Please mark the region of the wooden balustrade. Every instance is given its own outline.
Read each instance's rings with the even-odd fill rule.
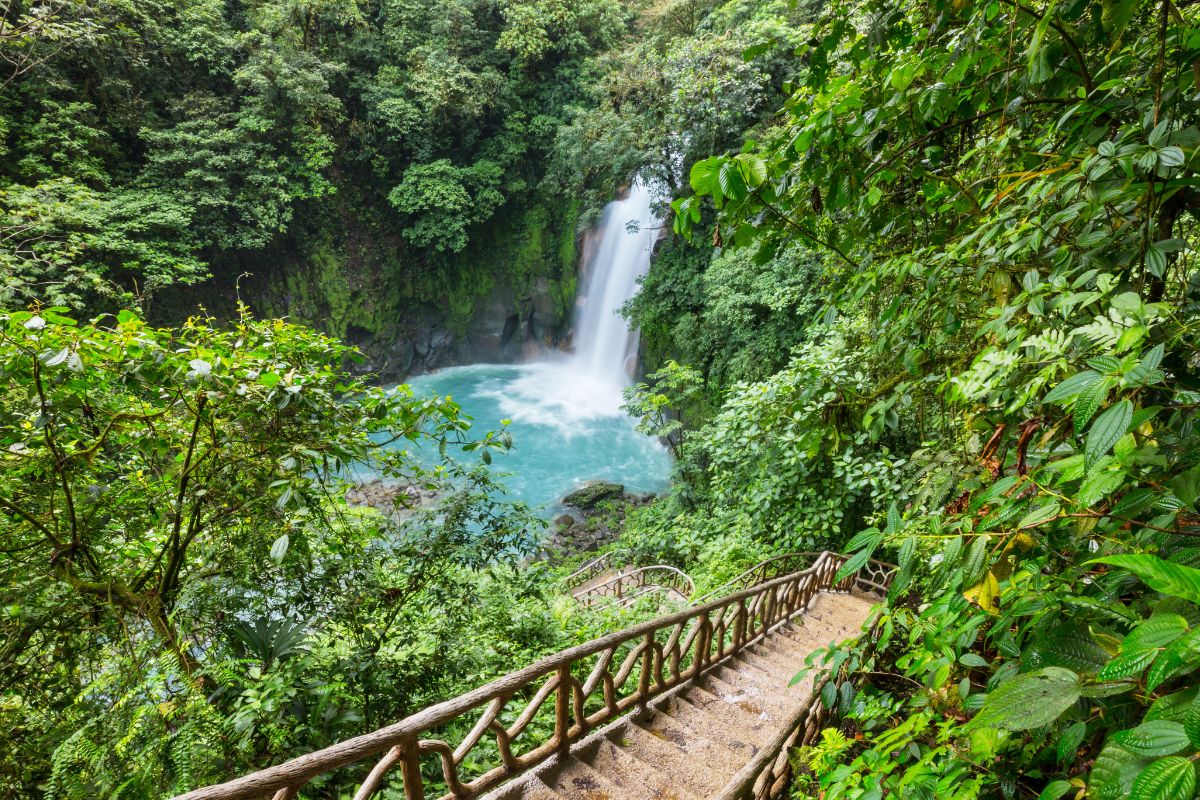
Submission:
[[[609,551],[585,563],[572,573],[562,580],[562,584],[570,591],[575,589],[590,580],[604,573],[609,567],[612,559],[613,553]]]
[[[817,591],[886,588],[890,565],[873,565],[862,579],[852,575],[834,587],[833,579],[846,556],[824,552],[807,568],[705,603],[645,622],[550,656],[456,698],[435,705],[391,725],[229,782],[188,792],[175,800],[291,800],[307,785],[375,756],[378,760],[359,782],[354,800],[368,800],[390,779],[402,781],[405,800],[424,800],[431,785],[443,800],[470,799],[568,749],[596,728],[695,677],[748,646],[805,609]],[[336,775],[338,785],[360,770]]]
[[[769,579],[801,570],[814,562],[822,553],[817,551],[808,551],[784,554],[767,559],[746,570],[737,576],[696,598],[693,602],[698,604],[715,597],[762,583]]]
[[[576,599],[586,603],[593,603],[597,600],[605,598],[624,599],[657,589],[674,590],[684,598],[690,597],[694,590],[694,584],[690,576],[677,568],[666,565],[653,565],[619,573],[608,580],[575,595]]]

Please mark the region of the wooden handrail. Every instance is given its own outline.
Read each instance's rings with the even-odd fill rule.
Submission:
[[[834,586],[833,578],[847,557],[824,551],[810,567],[718,599],[632,626],[544,658],[535,663],[450,700],[429,707],[391,725],[224,783],[188,792],[175,800],[291,800],[312,778],[382,754],[353,797],[366,800],[376,792],[391,768],[400,765],[406,800],[425,800],[425,784],[420,771],[421,756],[437,755],[446,791],[441,800],[474,798],[493,787],[528,770],[556,753],[564,752],[595,728],[699,675],[767,635],[769,631],[804,610],[817,592],[824,590],[872,589],[888,575],[871,571],[862,582],[855,574]],[[458,773],[472,751],[489,733],[495,740],[500,762],[479,776],[466,778]],[[515,743],[553,695],[553,735],[518,754]],[[456,747],[442,739],[420,738],[449,723],[474,721]],[[510,726],[501,717],[511,700],[531,694]]]
[[[821,551],[804,551],[778,555],[762,561],[722,584],[698,597],[693,602],[698,604],[733,590],[741,589],[761,583],[769,578],[796,571],[804,564],[809,564],[821,555]]]
[[[610,597],[616,599],[627,597],[629,590],[662,588],[676,590],[686,599],[694,592],[694,583],[689,575],[675,567],[667,565],[652,565],[620,573],[601,583],[575,595],[576,599],[585,602],[589,599]]]
[[[603,573],[607,569],[613,553],[609,551],[586,562],[572,573],[562,580],[562,585],[569,590],[573,590],[589,580]]]

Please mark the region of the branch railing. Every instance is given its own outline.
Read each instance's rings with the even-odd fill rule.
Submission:
[[[689,575],[674,567],[666,565],[652,565],[617,574],[608,580],[575,595],[576,599],[583,603],[590,605],[606,598],[618,600],[630,599],[652,590],[674,590],[685,600],[691,596],[694,591],[694,583]]]
[[[579,568],[562,580],[562,584],[567,590],[572,592],[590,580],[601,575],[610,568],[613,552],[609,551],[584,563]]]
[[[698,605],[711,598],[759,584],[771,578],[797,571],[813,563],[822,553],[817,551],[789,553],[777,556],[762,561],[717,587],[696,598],[693,602]]]
[[[563,754],[598,727],[698,676],[757,641],[807,608],[818,591],[874,590],[882,573],[869,572],[863,581],[855,573],[835,585],[834,578],[847,557],[825,551],[808,568],[729,595],[627,628],[550,656],[456,698],[432,706],[391,725],[225,783],[188,792],[175,800],[294,800],[307,784],[349,779],[330,774],[377,756],[365,777],[356,769],[358,787],[353,800],[368,800],[398,771],[406,800],[425,800],[429,786],[441,800],[467,800],[531,769],[555,754]]]

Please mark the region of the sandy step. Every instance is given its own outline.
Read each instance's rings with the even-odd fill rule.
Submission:
[[[743,663],[719,667],[711,676],[730,688],[736,693],[740,693],[770,709],[780,711],[791,705],[781,696],[781,691],[787,688],[785,682]]]
[[[634,783],[616,784],[603,774],[578,758],[568,757],[543,777],[543,781],[565,800],[653,800],[653,795],[644,786]]]
[[[744,658],[740,655],[726,661],[709,673],[724,682],[736,686],[748,685],[758,687],[764,690],[772,690],[779,687],[781,683],[780,677],[775,670],[766,668],[767,664],[754,663]]]
[[[659,738],[634,723],[630,723],[618,729],[613,739],[620,746],[625,756],[634,758],[647,765],[655,772],[664,776],[662,786],[683,798],[707,797],[718,793],[725,784],[728,776],[724,770],[697,769],[702,763],[688,751],[672,742]]]
[[[564,799],[536,775],[530,774],[501,789],[496,793],[488,795],[489,800],[562,800]]]
[[[725,762],[742,759],[748,753],[746,748],[738,748],[722,741],[711,731],[704,731],[704,715],[699,709],[681,700],[672,706],[675,715],[662,711],[651,712],[636,719],[636,724],[658,738],[676,745],[705,762]]]
[[[748,660],[744,654],[739,654],[725,663],[722,668],[742,674],[754,682],[765,687],[776,687],[780,685],[780,677],[772,670],[765,669],[766,665]]]
[[[713,719],[695,727],[703,733],[713,731],[713,735],[732,746],[739,744],[750,745],[755,752],[769,740],[775,724],[771,714],[765,712],[756,704],[745,701],[728,700],[698,687],[692,687],[682,694],[684,698]]]
[[[675,776],[662,772],[653,765],[638,758],[629,750],[632,742],[628,737],[621,736],[617,742],[610,738],[602,738],[578,753],[578,758],[586,763],[595,771],[606,776],[609,781],[621,787],[637,787],[656,800],[692,800],[696,795],[689,789],[683,787]]]
[[[719,670],[705,675],[697,685],[701,688],[729,703],[739,704],[749,712],[760,716],[765,713],[770,717],[778,719],[785,706],[778,694],[777,690],[768,690],[744,680],[723,680]]]
[[[766,723],[766,727],[772,727],[779,719],[779,714],[773,710],[763,709],[761,705],[738,699],[737,696],[723,697],[701,686],[690,686],[683,695],[690,704],[699,706],[707,714],[745,726],[756,729],[759,723]]]

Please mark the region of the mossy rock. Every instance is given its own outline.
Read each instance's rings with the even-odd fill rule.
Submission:
[[[581,509],[592,509],[605,500],[616,499],[623,495],[625,487],[620,484],[604,481],[590,481],[581,487],[571,492],[563,498],[563,504]]]

